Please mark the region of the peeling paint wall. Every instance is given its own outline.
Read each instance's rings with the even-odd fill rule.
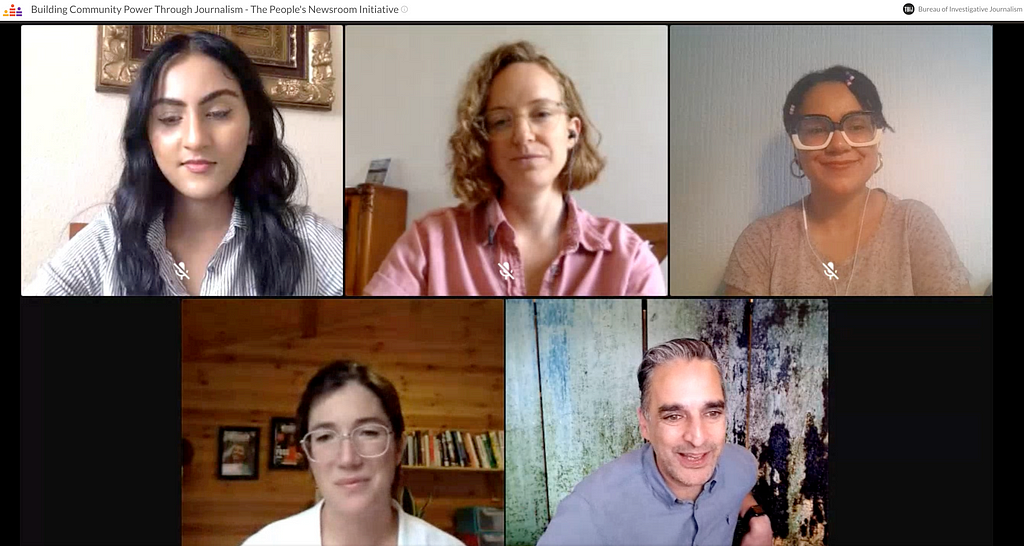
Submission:
[[[751,350],[751,406],[747,427],[751,451],[759,461],[759,477],[753,494],[772,518],[776,545],[827,545],[827,443],[828,334],[827,300],[758,300],[753,304]]]
[[[507,460],[506,545],[534,544],[559,503],[584,476],[641,443],[635,412],[639,396],[635,372],[642,356],[644,328],[641,300],[597,300],[511,301],[506,302],[506,393]],[[827,446],[828,317],[826,300],[652,300],[647,300],[647,345],[652,346],[678,337],[696,337],[711,342],[725,369],[729,442],[748,446],[759,462],[759,477],[753,493],[772,518],[776,545],[827,545]]]
[[[537,367],[536,333],[534,325],[534,306],[533,301],[510,299],[505,301],[506,327],[505,339],[506,383],[505,388],[506,420],[505,425],[506,539],[509,544],[532,544],[539,538],[541,529],[549,520],[540,405],[540,388]]]
[[[641,441],[635,412],[638,405],[638,390],[636,384],[636,367],[642,355],[642,302],[638,300],[556,300],[536,302],[540,372],[549,508],[552,515],[560,502],[581,480],[599,467],[639,445]]]

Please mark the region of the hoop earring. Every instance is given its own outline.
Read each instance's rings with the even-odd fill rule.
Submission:
[[[882,169],[883,165],[882,154],[880,151],[878,154],[878,164],[875,170],[874,169],[874,173],[877,173]]]
[[[806,176],[802,169],[797,161],[796,157],[794,157],[790,165],[790,172],[792,176],[798,179],[804,178]],[[800,173],[798,174],[794,171],[794,167],[800,170]]]

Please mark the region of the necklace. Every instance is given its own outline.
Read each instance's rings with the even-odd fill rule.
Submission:
[[[848,295],[849,288],[853,277],[859,253],[859,248],[868,199],[873,188],[869,188],[866,196],[861,218],[854,258],[847,284],[846,290],[843,295]],[[805,197],[801,199],[805,236],[808,246],[818,261],[823,265],[825,264],[818,255],[815,250],[809,239],[809,233],[806,214]],[[830,281],[833,285],[838,297],[838,286],[832,278]]]

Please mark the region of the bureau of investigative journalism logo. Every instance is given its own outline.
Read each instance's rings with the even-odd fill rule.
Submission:
[[[914,13],[915,9],[914,5],[911,3],[906,3],[903,7],[903,12],[907,15],[911,15]]]
[[[13,3],[9,9],[5,9],[3,13],[3,17],[8,17],[23,16],[21,7],[16,7]]]

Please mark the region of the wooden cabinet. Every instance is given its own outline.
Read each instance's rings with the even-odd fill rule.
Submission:
[[[400,235],[406,230],[407,190],[375,184],[365,183],[353,188],[346,188],[344,193],[346,220],[345,233],[345,295],[360,295]]]

